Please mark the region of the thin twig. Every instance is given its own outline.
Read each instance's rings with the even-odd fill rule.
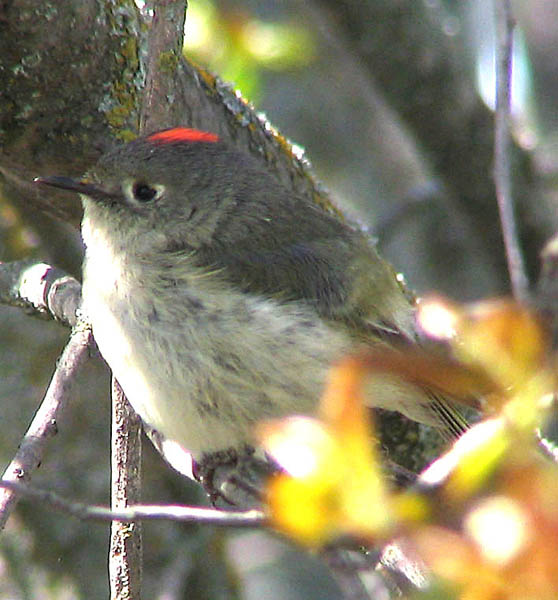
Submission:
[[[69,401],[71,392],[71,385],[79,368],[88,356],[88,350],[91,339],[91,332],[88,326],[80,324],[74,329],[66,346],[58,362],[57,367],[43,401],[25,435],[14,458],[3,474],[2,479],[13,482],[29,481],[32,473],[41,463],[46,446],[48,440],[57,433],[57,422],[64,411]],[[0,495],[0,530],[3,528],[17,501],[17,494],[12,490],[4,490]]]
[[[25,498],[47,505],[56,510],[83,520],[131,522],[161,520],[213,525],[223,527],[261,527],[267,524],[267,520],[263,512],[258,510],[238,511],[224,511],[216,509],[178,505],[134,505],[115,510],[100,506],[70,501],[51,491],[34,488],[22,483],[6,480],[0,480],[0,488],[5,488],[21,497]]]
[[[141,498],[141,421],[130,405],[114,375],[112,381],[112,424],[111,447],[111,506],[113,511],[125,510],[129,506],[139,503]],[[141,524],[132,522],[123,522],[116,520],[112,522],[109,555],[109,568],[111,599],[140,598],[142,573],[142,535]]]
[[[510,130],[513,34],[515,23],[512,14],[509,0],[495,0],[496,58],[496,100],[495,123],[494,156],[494,179],[510,279],[514,297],[520,301],[526,299],[529,285],[521,252],[514,215],[512,193],[512,180],[510,158]]]

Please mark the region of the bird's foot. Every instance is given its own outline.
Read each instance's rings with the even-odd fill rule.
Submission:
[[[264,458],[258,457],[253,448],[249,446],[241,448],[232,448],[202,455],[200,460],[194,462],[193,472],[195,477],[205,489],[213,505],[218,507],[224,502],[226,506],[233,506],[245,509],[259,507],[262,503],[264,484],[268,477],[276,471],[276,467]]]

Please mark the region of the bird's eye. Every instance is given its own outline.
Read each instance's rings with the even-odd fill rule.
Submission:
[[[149,184],[140,179],[136,180],[130,178],[124,180],[122,184],[122,191],[129,205],[139,207],[138,205],[145,205],[159,199],[164,194],[165,186],[161,184]]]
[[[158,190],[154,187],[152,187],[145,183],[139,182],[133,184],[132,191],[134,199],[140,202],[148,202],[154,199],[158,194]]]

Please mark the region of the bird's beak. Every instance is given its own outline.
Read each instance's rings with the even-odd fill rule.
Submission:
[[[47,177],[36,177],[33,182],[44,186],[45,185],[74,192],[85,195],[94,199],[99,199],[106,198],[109,194],[99,186],[85,180],[77,180],[62,176],[49,176]]]

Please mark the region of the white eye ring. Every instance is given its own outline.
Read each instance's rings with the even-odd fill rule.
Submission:
[[[165,186],[158,184],[149,184],[143,181],[128,179],[122,186],[122,190],[127,200],[133,204],[146,204],[157,200],[161,197],[165,190]]]

